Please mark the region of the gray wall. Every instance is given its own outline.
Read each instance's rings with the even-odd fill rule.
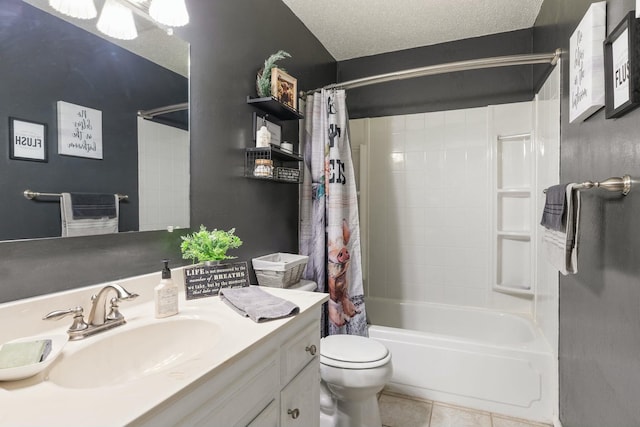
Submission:
[[[336,69],[335,60],[279,0],[238,0],[232,1],[186,0],[191,17],[189,26],[179,31],[180,36],[191,44],[191,119],[192,161],[191,175],[192,223],[196,228],[201,222],[209,227],[225,228],[236,227],[236,232],[246,243],[234,253],[242,260],[277,251],[296,252],[297,246],[298,186],[251,180],[243,177],[244,148],[252,146],[252,108],[246,104],[246,96],[255,94],[255,73],[266,57],[282,48],[294,56],[282,63],[292,75],[298,77],[300,89],[315,88],[335,81]],[[179,233],[145,232],[107,236],[40,240],[0,243],[0,302],[22,298],[160,270],[160,259],[170,257],[175,265],[188,263],[179,259]],[[297,122],[284,124],[283,132],[286,138],[297,140]]]
[[[640,406],[637,402],[640,389],[640,196],[637,188],[625,198],[598,190],[582,192],[582,203],[578,274],[560,278],[560,417],[564,427],[640,426]],[[627,173],[636,178],[640,177],[640,110],[635,110],[616,120],[606,120],[602,109],[582,123],[569,123],[568,54],[569,38],[590,4],[590,0],[545,0],[534,30],[534,51],[544,51],[558,47],[563,48],[561,120],[561,182],[596,180]],[[607,5],[607,28],[609,33],[635,5],[634,0],[608,0]]]
[[[534,96],[533,66],[512,67],[460,72],[398,81],[348,90],[348,106],[350,118],[374,117],[477,107],[496,104],[531,100]],[[338,81],[341,82],[363,77],[443,63],[497,56],[532,53],[532,29],[511,32],[439,44],[338,62]],[[539,66],[544,69],[549,67]]]
[[[185,102],[188,98],[188,80],[183,77],[20,0],[0,0],[0,45],[3,49],[0,64],[0,120],[0,137],[8,141],[9,116],[47,124],[48,163],[9,159],[7,146],[0,156],[0,199],[12,209],[0,209],[0,240],[61,236],[59,200],[30,201],[21,196],[25,188],[43,192],[99,192],[128,194],[129,200],[120,204],[120,231],[138,230],[138,188],[137,111]],[[103,160],[58,155],[56,103],[58,99],[102,111]]]

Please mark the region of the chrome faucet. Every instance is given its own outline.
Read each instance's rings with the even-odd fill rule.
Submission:
[[[118,309],[118,302],[132,300],[139,296],[138,294],[130,293],[121,286],[117,284],[108,285],[103,288],[95,295],[91,297],[92,305],[87,324],[90,326],[100,326],[115,320],[122,320],[124,324],[124,318],[120,313]],[[109,300],[111,304],[111,308],[109,312],[107,312],[107,297],[110,291],[116,291],[117,296]]]
[[[129,301],[137,298],[139,294],[131,293],[118,284],[112,284],[104,287],[95,295],[91,297],[92,305],[88,319],[88,323],[84,321],[83,311],[82,307],[77,307],[66,310],[57,310],[49,313],[43,317],[43,320],[58,320],[69,315],[74,315],[73,323],[67,331],[71,340],[77,340],[85,338],[89,336],[115,327],[126,323],[124,316],[120,313],[118,303],[121,301]],[[109,311],[107,311],[107,298],[112,290],[117,294],[109,300],[110,306]]]

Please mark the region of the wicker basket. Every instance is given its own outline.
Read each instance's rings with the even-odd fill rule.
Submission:
[[[308,261],[308,256],[285,253],[275,253],[252,259],[253,267],[260,286],[283,288],[289,287],[299,282]]]

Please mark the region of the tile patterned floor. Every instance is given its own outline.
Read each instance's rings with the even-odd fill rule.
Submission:
[[[534,423],[524,420],[516,419],[501,415],[459,407],[442,403],[429,401],[386,392],[380,395],[379,402],[383,427],[550,427],[545,424]]]

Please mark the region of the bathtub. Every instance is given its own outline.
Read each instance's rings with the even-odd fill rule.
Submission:
[[[370,323],[368,335],[384,344],[392,352],[393,376],[385,390],[404,394],[542,422],[552,422],[554,395],[553,376],[554,363],[550,346],[531,320],[523,316],[486,310],[428,303],[420,303],[370,297],[366,299],[366,309]]]

